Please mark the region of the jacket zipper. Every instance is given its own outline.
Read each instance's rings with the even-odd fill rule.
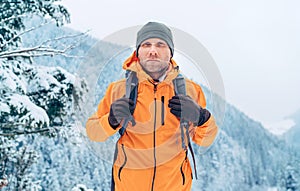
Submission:
[[[120,175],[121,177],[121,172],[125,165],[126,165],[127,161],[127,156],[124,148],[124,144],[122,144],[122,150],[124,154],[124,158],[125,156],[124,162],[120,168],[118,173],[118,177],[121,182],[121,178]]]
[[[186,184],[185,183],[185,176],[182,168],[185,161],[186,160],[184,160],[181,165],[180,170],[182,177],[182,182],[183,180],[182,185]]]
[[[187,158],[187,152],[186,150],[186,154],[185,158],[182,163],[180,169],[182,177],[182,182],[183,180],[182,185],[186,184],[185,183],[185,175],[182,168],[184,163],[186,162]]]
[[[161,124],[163,127],[164,123],[164,96],[161,97],[161,104],[162,102],[161,106],[162,108],[161,111],[162,109],[161,114]]]
[[[154,116],[154,123],[153,140],[153,146],[154,150],[153,148],[154,165],[153,173],[152,184],[151,191],[155,190],[154,189],[154,185],[156,173],[156,113],[157,107],[156,98],[157,84],[153,84],[154,86],[154,113],[155,111]]]

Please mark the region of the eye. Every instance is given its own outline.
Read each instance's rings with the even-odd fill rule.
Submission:
[[[146,42],[142,44],[141,47],[145,48],[150,47],[153,45],[149,42]]]
[[[166,43],[162,42],[157,42],[156,45],[157,47],[162,48],[166,47],[168,45]]]

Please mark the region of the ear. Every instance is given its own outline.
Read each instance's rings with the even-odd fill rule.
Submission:
[[[138,46],[135,51],[135,54],[138,59],[138,53],[140,46]]]
[[[138,50],[137,48],[134,52],[134,57],[137,58],[138,58]]]

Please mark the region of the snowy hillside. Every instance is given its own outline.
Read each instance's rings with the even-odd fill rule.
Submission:
[[[33,44],[39,44],[44,41],[51,39],[53,40],[48,43],[57,46],[65,46],[69,44],[74,44],[74,46],[67,54],[63,55],[57,55],[51,58],[47,57],[38,57],[32,58],[41,65],[50,66],[60,66],[65,69],[69,72],[74,73],[80,73],[81,66],[88,67],[89,61],[96,65],[101,66],[114,55],[119,51],[124,49],[124,47],[119,46],[112,44],[108,42],[100,41],[88,35],[88,30],[86,35],[80,35],[81,33],[65,27],[57,27],[50,23],[29,33],[24,34],[23,42],[24,46],[29,46]],[[34,18],[27,21],[26,24],[29,27],[33,26],[40,22],[40,18]],[[50,58],[51,62],[48,62]],[[68,38],[61,38],[66,37]]]
[[[283,136],[287,143],[292,146],[299,152],[300,150],[300,138],[299,140],[300,132],[300,110],[299,110],[292,115],[290,117],[294,122],[294,124]]]
[[[289,164],[290,158],[295,158],[288,153],[288,148],[285,143],[264,129],[260,123],[254,121],[232,106],[227,103],[225,117],[219,137],[212,148],[207,152],[200,156],[198,160],[198,166],[201,166],[201,172],[202,178],[194,184],[194,190],[201,190],[197,188],[208,188],[203,190],[265,190],[269,187],[283,187],[282,182],[281,182],[285,177],[286,168]],[[299,164],[293,168],[297,169]],[[211,107],[209,102],[208,107]]]
[[[275,123],[267,124],[266,123],[265,128],[275,135],[281,136],[282,135],[289,131],[295,124],[294,120],[290,119],[292,118],[288,118],[286,119],[282,119],[284,120],[273,122]]]

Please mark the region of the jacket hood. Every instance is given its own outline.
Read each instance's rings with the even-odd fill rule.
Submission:
[[[153,79],[144,71],[139,63],[139,60],[136,55],[136,51],[134,51],[125,61],[122,68],[125,70],[129,70],[134,71],[137,73],[137,78],[138,76],[139,81]],[[170,62],[171,64],[171,66],[167,72],[167,75],[164,81],[169,82],[167,81],[172,81],[177,76],[180,71],[179,72],[179,67],[172,57]]]

